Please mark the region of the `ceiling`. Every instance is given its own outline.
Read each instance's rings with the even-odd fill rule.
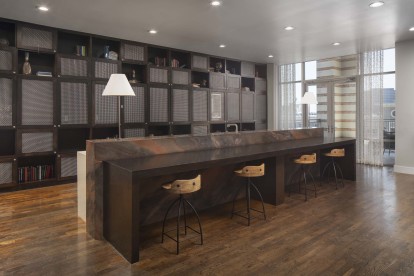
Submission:
[[[393,48],[396,41],[414,39],[414,32],[408,32],[409,28],[414,26],[414,0],[383,0],[386,4],[379,8],[369,8],[370,0],[223,0],[223,5],[219,7],[212,7],[209,0],[50,0],[0,0],[0,17],[102,35],[222,56],[258,62],[276,63],[280,64],[352,54],[371,48]],[[50,12],[40,12],[35,7],[40,4],[45,4],[50,8]],[[148,30],[153,27],[159,31],[157,35],[149,35]],[[290,25],[296,27],[294,31],[285,31],[284,27]],[[332,42],[341,42],[341,46],[332,46]],[[219,44],[226,44],[227,48],[218,48]],[[268,54],[274,54],[273,60],[268,58]]]

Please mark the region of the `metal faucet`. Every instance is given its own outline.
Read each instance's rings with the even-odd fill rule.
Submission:
[[[235,128],[235,132],[238,133],[238,125],[236,124],[228,124],[226,125],[227,129],[232,126],[236,127]]]

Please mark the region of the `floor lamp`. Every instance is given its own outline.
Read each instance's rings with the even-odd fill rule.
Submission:
[[[311,92],[305,92],[304,96],[301,99],[301,104],[305,104],[308,105],[308,113],[309,111],[309,105],[314,104],[318,104],[318,102],[316,96]],[[309,126],[309,117],[306,123],[307,125],[308,128]]]
[[[123,137],[121,135],[121,96],[135,96],[135,94],[125,74],[112,74],[102,94],[102,96],[117,96],[118,100],[118,118],[119,138]]]

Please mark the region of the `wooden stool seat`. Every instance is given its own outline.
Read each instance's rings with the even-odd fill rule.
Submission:
[[[168,237],[176,242],[176,254],[179,254],[179,248],[181,231],[180,231],[182,227],[180,226],[181,220],[181,211],[183,208],[184,228],[184,235],[187,235],[187,230],[190,230],[200,235],[200,245],[204,244],[203,243],[203,236],[201,223],[200,218],[196,210],[192,204],[182,195],[186,194],[193,193],[201,189],[201,175],[198,175],[196,178],[183,180],[182,179],[173,181],[174,182],[162,185],[162,188],[170,192],[175,194],[179,194],[179,196],[168,208],[166,213],[164,217],[162,228],[162,237],[161,241],[164,242],[164,236]],[[177,220],[176,229],[172,229],[176,231],[175,237],[170,235],[171,230],[169,231],[165,231],[165,226],[168,215],[173,206],[177,204],[178,202],[178,215]],[[199,230],[195,230],[194,228],[187,224],[186,204],[193,211],[197,219]]]
[[[197,177],[193,179],[183,180],[175,180],[174,182],[162,185],[163,188],[170,191],[171,193],[180,194],[187,194],[195,192],[201,189],[201,175],[198,175]]]
[[[239,170],[234,171],[237,176],[244,177],[259,177],[264,176],[265,173],[264,168],[264,163],[259,166],[246,166]]]
[[[326,157],[330,157],[331,160],[326,164],[324,168],[320,178],[321,180],[321,186],[322,184],[322,180],[324,176],[326,171],[328,171],[328,183],[329,181],[330,175],[330,171],[333,170],[335,179],[336,187],[337,190],[338,188],[338,172],[341,176],[341,182],[343,187],[344,187],[343,176],[342,170],[338,163],[333,159],[340,158],[346,157],[345,156],[345,149],[343,148],[341,149],[333,149],[329,152],[324,154]],[[331,170],[328,169],[331,168]]]
[[[297,164],[301,164],[305,165],[310,164],[315,164],[316,162],[316,153],[315,153],[311,155],[303,155],[298,159],[296,159],[293,161]]]
[[[345,150],[344,148],[342,149],[333,149],[328,153],[323,154],[328,157],[345,157]]]
[[[312,153],[314,154],[299,156],[301,157],[292,161],[300,166],[299,170],[296,171],[291,178],[288,184],[289,190],[289,195],[290,197],[292,183],[295,176],[298,176],[298,181],[299,193],[301,193],[301,186],[302,178],[304,183],[305,197],[305,201],[307,201],[308,181],[306,176],[308,175],[312,179],[315,196],[316,198],[317,194],[317,191],[314,178],[310,171],[311,167],[310,165],[316,164],[317,160],[317,158],[316,153]]]
[[[252,210],[259,213],[263,213],[264,220],[266,220],[266,216],[263,198],[260,192],[256,186],[251,179],[253,177],[259,177],[264,176],[265,172],[265,166],[263,162],[260,166],[244,166],[242,169],[234,171],[237,176],[247,178],[246,184],[245,189],[246,187],[246,212],[247,216],[243,215],[241,211],[235,211],[235,202],[240,191],[243,185],[240,185],[235,195],[233,200],[231,217],[233,218],[233,214],[247,219],[248,225],[249,227],[252,218],[251,213]],[[258,195],[261,201],[262,207],[262,211],[255,209],[251,207],[251,196],[250,196],[252,188]]]

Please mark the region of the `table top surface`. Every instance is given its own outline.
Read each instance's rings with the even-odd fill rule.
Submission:
[[[205,150],[181,152],[143,157],[106,161],[104,162],[130,172],[138,176],[152,176],[158,174],[158,170],[167,168],[174,169],[184,166],[194,166],[194,169],[201,168],[205,166],[207,167],[212,164],[221,165],[257,160],[291,153],[299,153],[305,151],[317,150],[331,146],[338,146],[355,143],[355,139],[349,138],[308,138],[310,139],[293,140],[280,142],[260,144],[255,144],[247,146],[239,146],[220,148],[209,149]]]

